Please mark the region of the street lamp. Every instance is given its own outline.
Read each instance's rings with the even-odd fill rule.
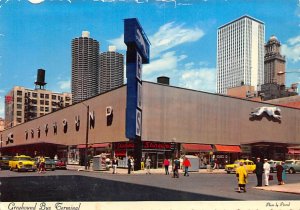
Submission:
[[[87,170],[88,164],[88,157],[87,159],[88,153],[87,155],[88,151],[88,146],[89,130],[89,105],[87,105],[83,103],[82,103],[87,109],[87,116],[86,120],[87,118],[86,129],[86,135],[85,150],[85,158],[84,156],[85,164],[85,170]]]

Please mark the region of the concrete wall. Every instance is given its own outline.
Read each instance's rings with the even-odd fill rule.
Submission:
[[[86,134],[86,126],[87,110],[86,105],[90,105],[90,111],[94,111],[95,115],[95,127],[89,130],[89,143],[111,142],[118,141],[123,141],[127,140],[125,137],[125,119],[126,93],[126,85],[113,91],[92,98],[83,102],[85,105],[79,103],[36,119],[27,123],[21,124],[11,129],[6,130],[2,133],[3,139],[2,147],[10,146],[14,146],[26,144],[31,144],[40,142],[44,142],[67,145],[72,145],[85,144]],[[107,126],[106,117],[106,106],[112,106],[113,110],[113,121],[111,126]],[[10,132],[14,134],[14,143],[6,145],[7,136]],[[75,126],[75,116],[80,115],[80,127],[79,131],[76,131]],[[67,133],[64,133],[63,128],[63,120],[66,119],[68,123],[68,128]],[[54,134],[53,129],[53,123],[57,122],[58,130],[57,135]],[[46,124],[48,124],[49,131],[47,137],[44,129]],[[41,130],[41,135],[38,139],[37,132],[39,126]],[[32,128],[34,131],[34,138],[31,138],[30,132]],[[25,138],[25,130],[29,130],[28,139]]]
[[[143,82],[143,113],[142,122],[143,124],[142,139],[149,141],[171,141],[192,143],[223,144],[235,145],[243,143],[250,143],[262,141],[269,142],[292,143],[300,144],[300,110],[290,108],[280,107],[282,119],[281,121],[275,121],[265,116],[260,119],[254,120],[250,118],[250,114],[253,109],[264,106],[275,106],[264,103],[250,101],[241,99],[195,91],[150,83]]]

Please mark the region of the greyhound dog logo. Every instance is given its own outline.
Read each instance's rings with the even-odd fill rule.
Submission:
[[[280,114],[281,110],[277,107],[260,107],[258,108],[257,108],[253,111],[252,111],[250,115],[254,117],[255,116],[261,116],[264,112],[268,114],[270,117],[274,117],[274,118],[279,120],[281,119],[281,115]]]

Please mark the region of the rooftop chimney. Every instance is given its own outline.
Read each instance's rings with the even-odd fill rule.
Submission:
[[[169,85],[170,82],[170,78],[165,76],[159,76],[161,77],[157,77],[157,83],[167,85]]]

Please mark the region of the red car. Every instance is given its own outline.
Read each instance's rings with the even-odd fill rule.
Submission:
[[[66,163],[62,160],[55,160],[55,165],[56,169],[66,169]]]

